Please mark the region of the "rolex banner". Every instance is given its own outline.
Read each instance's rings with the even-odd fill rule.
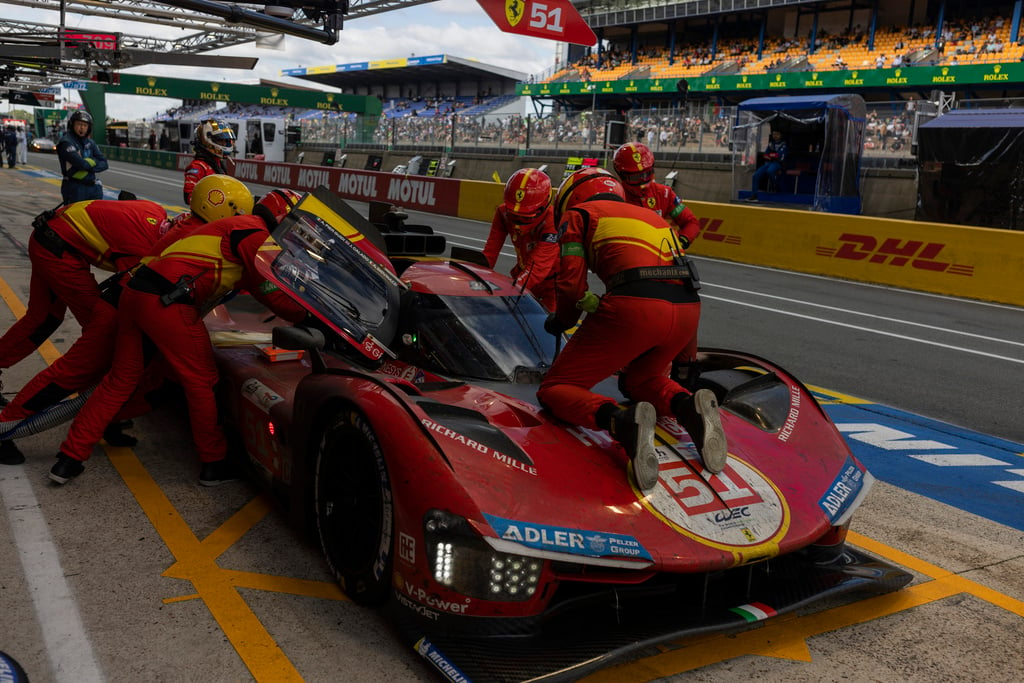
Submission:
[[[278,106],[373,115],[379,115],[383,109],[380,100],[376,97],[311,90],[290,89],[274,86],[248,85],[222,82],[191,80],[139,75],[121,74],[119,84],[105,85],[106,93],[123,94],[214,102],[229,102]]]
[[[813,91],[847,90],[857,88],[900,88],[949,89],[966,86],[1020,83],[1024,78],[1024,62],[946,66],[911,67],[880,69],[873,68],[832,71],[806,71],[763,74],[719,75],[687,78],[689,94],[748,91],[761,93],[775,91],[781,94],[796,90],[809,94]],[[535,97],[573,95],[592,97],[596,86],[596,95],[613,94],[676,93],[677,78],[657,79],[628,79],[609,81],[541,83],[537,84],[517,84],[517,95]]]

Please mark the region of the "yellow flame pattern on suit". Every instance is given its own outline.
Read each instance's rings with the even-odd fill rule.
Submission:
[[[211,299],[217,300],[235,288],[243,275],[243,270],[240,264],[225,260],[222,256],[221,248],[223,235],[190,235],[172,243],[161,253],[159,258],[173,258],[183,260],[198,265],[213,274],[217,286]]]
[[[673,256],[671,251],[672,239],[670,228],[652,225],[642,220],[622,217],[605,217],[598,221],[591,244],[591,256],[611,245],[620,244],[643,249],[661,258],[664,263],[671,263]]]

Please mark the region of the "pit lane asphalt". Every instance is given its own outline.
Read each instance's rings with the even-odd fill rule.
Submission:
[[[61,488],[47,484],[46,474],[64,432],[62,427],[21,441],[27,464],[0,468],[0,495],[6,520],[0,532],[0,648],[20,661],[34,681],[240,681],[405,681],[432,680],[425,663],[397,642],[384,619],[345,600],[330,580],[316,549],[304,543],[263,496],[246,483],[207,489],[195,485],[198,466],[182,416],[170,410],[141,418],[135,431],[142,441],[135,449],[98,448],[82,477]],[[854,519],[852,542],[915,573],[915,583],[898,593],[851,604],[827,603],[741,634],[682,641],[587,678],[592,681],[696,680],[849,681],[1020,680],[1024,674],[1020,645],[1024,627],[1024,538],[1020,530],[887,483],[879,483]],[[779,362],[812,386],[893,406],[1011,441],[1020,442],[1019,347],[996,340],[1020,341],[1021,309],[988,306],[701,260],[705,304],[701,343],[748,350]],[[56,183],[20,170],[2,169],[0,231],[6,248],[0,251],[0,325],[7,329],[27,299],[29,269],[24,249],[32,216],[60,201]],[[176,207],[180,205],[180,173],[114,163],[103,182]],[[78,335],[70,317],[38,354],[2,374],[8,392],[17,389]],[[963,326],[977,337],[957,336],[946,348],[905,339],[915,335],[894,325],[906,320]],[[488,226],[424,215],[420,218],[478,249]],[[778,317],[786,305],[765,295],[834,307],[817,318]],[[849,309],[875,309],[883,319],[843,318]],[[57,165],[53,156],[30,155],[30,162],[51,172]],[[958,352],[956,346],[972,345],[972,353]]]

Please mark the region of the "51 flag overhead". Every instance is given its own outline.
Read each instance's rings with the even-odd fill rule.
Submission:
[[[506,32],[589,46],[594,45],[597,41],[596,36],[569,0],[476,0],[500,29]]]

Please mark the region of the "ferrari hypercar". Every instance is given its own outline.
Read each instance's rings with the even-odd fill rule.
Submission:
[[[631,484],[627,454],[608,434],[560,422],[538,404],[535,391],[561,344],[542,328],[546,314],[536,299],[467,250],[451,249],[427,227],[407,225],[394,209],[368,219],[324,189],[305,195],[261,251],[260,271],[307,307],[307,323],[277,326],[246,297],[239,297],[207,318],[222,376],[221,398],[226,421],[241,442],[247,463],[280,500],[298,525],[315,534],[332,573],[356,603],[382,606],[438,675],[453,681],[571,680],[644,647],[699,633],[737,628],[846,592],[879,593],[900,589],[911,575],[844,544],[851,517],[873,482],[806,387],[777,365],[744,352],[702,348],[698,384],[717,393],[729,447],[728,466],[716,475],[704,469],[690,438],[673,418],[661,418],[656,432],[661,479],[647,495]],[[598,389],[622,400],[613,377]]]

